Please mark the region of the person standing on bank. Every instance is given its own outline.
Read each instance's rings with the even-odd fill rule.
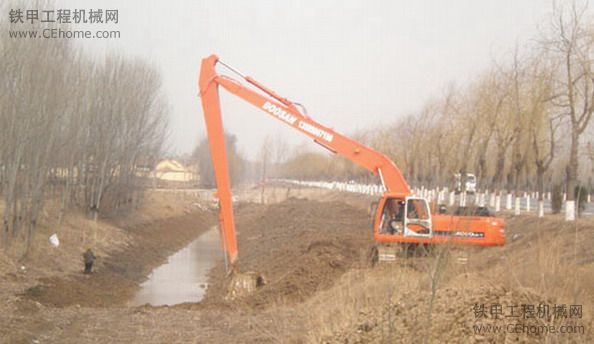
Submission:
[[[85,264],[84,273],[87,274],[91,274],[92,272],[92,268],[94,261],[96,257],[93,252],[89,247],[83,254],[84,266]]]

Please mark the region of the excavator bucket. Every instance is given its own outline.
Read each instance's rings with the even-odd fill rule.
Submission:
[[[242,298],[255,292],[258,288],[262,287],[267,283],[263,276],[254,272],[240,273],[236,272],[231,274],[226,297],[227,300],[234,300]]]

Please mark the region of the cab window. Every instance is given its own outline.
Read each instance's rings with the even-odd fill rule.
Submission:
[[[430,218],[428,210],[426,204],[423,200],[413,199],[408,201],[407,206],[407,219],[415,219],[426,220]]]
[[[382,214],[382,218],[380,226],[380,233],[385,234],[401,234],[402,232],[404,220],[404,212],[405,208],[404,201],[399,199],[388,199],[385,203]]]

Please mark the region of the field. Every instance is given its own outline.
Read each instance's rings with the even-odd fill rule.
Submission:
[[[240,191],[236,210],[240,256],[239,271],[261,273],[266,283],[250,295],[232,301],[226,297],[230,277],[226,275],[223,261],[218,262],[210,274],[210,281],[204,301],[173,306],[130,306],[129,301],[152,268],[215,224],[216,214],[201,198],[164,193],[153,193],[146,205],[131,218],[105,219],[94,225],[81,216],[70,216],[60,234],[62,245],[57,250],[44,243],[51,232],[49,227],[41,231],[38,248],[20,263],[0,255],[0,341],[8,343],[101,343],[124,342],[168,343],[414,343],[521,342],[580,343],[593,342],[594,280],[594,221],[585,219],[569,225],[553,215],[542,219],[526,216],[508,217],[508,243],[505,247],[481,249],[444,246],[416,257],[402,258],[392,264],[372,266],[368,257],[373,244],[367,210],[371,198],[322,190],[271,188],[267,191],[265,204],[257,203],[259,190]],[[80,253],[90,241],[97,250],[99,265],[95,274],[88,276],[81,274]],[[549,305],[551,318],[516,316],[522,308],[532,305],[538,310],[540,305]],[[546,326],[585,332],[560,334],[526,333]],[[506,327],[500,333],[478,333],[476,325]],[[90,227],[85,236],[81,237],[81,227]],[[480,316],[482,306],[487,318]],[[566,314],[559,310],[566,305]]]

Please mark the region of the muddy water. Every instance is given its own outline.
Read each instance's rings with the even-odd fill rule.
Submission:
[[[167,262],[153,270],[133,300],[131,305],[142,305],[147,304],[156,305],[172,305],[187,302],[197,302],[202,299],[206,290],[207,276],[208,272],[222,255],[217,227],[216,226],[201,235],[197,239],[181,250],[170,256]]]

